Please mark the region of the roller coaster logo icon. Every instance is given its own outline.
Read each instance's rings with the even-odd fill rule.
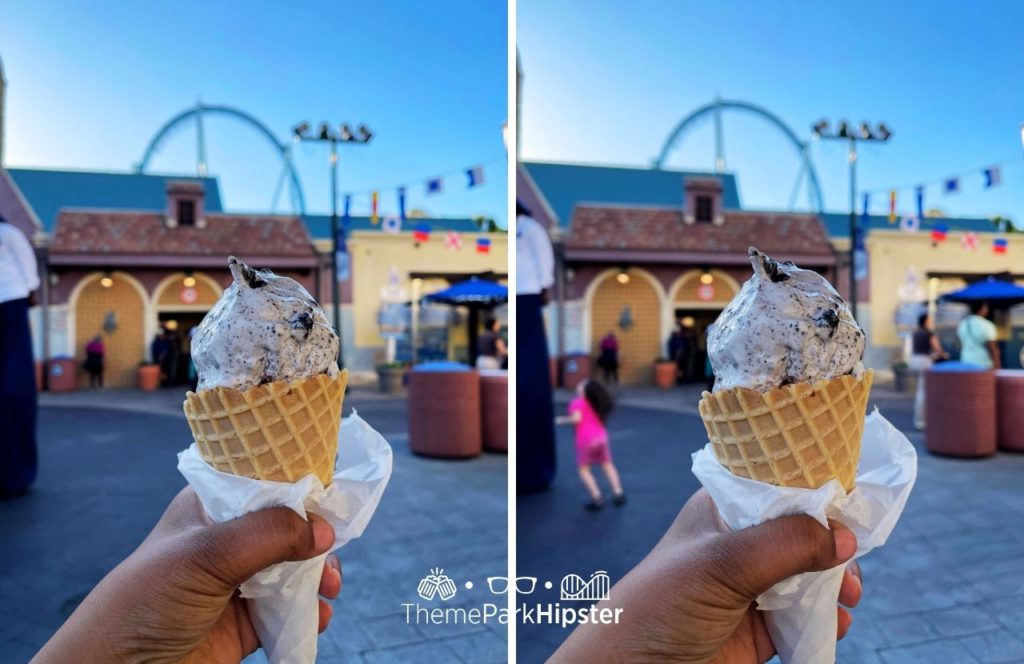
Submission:
[[[575,600],[584,601],[599,601],[608,599],[610,591],[610,578],[606,571],[598,571],[591,574],[589,581],[585,581],[580,575],[572,573],[563,577],[560,586],[560,599],[567,601]]]

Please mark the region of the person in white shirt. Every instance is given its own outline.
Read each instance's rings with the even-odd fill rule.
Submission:
[[[957,333],[961,346],[960,360],[965,363],[972,364],[991,369],[1000,369],[999,349],[996,343],[997,331],[995,324],[988,320],[989,307],[987,302],[971,302],[970,307],[971,314],[962,320],[957,328]]]
[[[517,200],[516,223],[516,312],[517,317],[516,356],[517,426],[517,492],[522,494],[544,490],[549,487],[556,470],[554,411],[547,340],[542,308],[549,300],[549,292],[554,282],[554,254],[547,232],[539,223],[532,219],[528,210]]]
[[[25,492],[35,480],[37,469],[36,426],[36,384],[28,310],[33,293],[40,285],[34,251],[26,236],[0,216],[0,404],[0,499],[12,498]]]

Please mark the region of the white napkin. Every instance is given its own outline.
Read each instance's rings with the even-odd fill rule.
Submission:
[[[866,418],[855,489],[848,496],[838,480],[833,480],[818,489],[787,488],[735,476],[717,461],[710,443],[693,455],[693,472],[708,491],[726,524],[733,529],[744,528],[787,515],[808,514],[828,528],[827,519],[835,519],[854,531],[858,542],[856,558],[884,544],[905,507],[917,476],[917,454],[909,440],[876,410]],[[801,574],[775,585],[756,600],[783,664],[826,664],[835,662],[837,620],[836,605],[845,565],[831,570]]]
[[[307,509],[324,518],[334,527],[336,538],[332,551],[361,536],[378,505],[392,472],[392,450],[382,436],[355,414],[341,421],[339,433],[339,455],[332,484],[325,489],[317,476],[309,475],[294,483],[255,480],[218,471],[203,460],[195,443],[178,455],[178,468],[196,492],[207,513],[214,522],[225,522],[256,510],[285,505],[306,519]],[[248,601],[249,614],[269,664],[309,664],[316,660],[319,614],[317,593],[326,553],[310,560],[277,564],[258,573],[241,586],[241,593]]]

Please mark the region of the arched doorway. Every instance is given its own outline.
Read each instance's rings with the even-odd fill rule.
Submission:
[[[670,289],[669,296],[674,325],[680,324],[685,340],[680,361],[682,380],[698,382],[705,381],[706,347],[706,336],[708,328],[739,290],[740,285],[733,277],[719,270],[690,270],[679,277]]]
[[[163,368],[167,385],[185,385],[190,383],[189,366],[191,337],[190,331],[197,326],[221,296],[223,289],[211,276],[203,273],[187,273],[183,272],[170,275],[161,281],[154,290],[155,315],[158,327],[168,331],[173,349],[171,356]]]
[[[620,342],[620,382],[627,384],[642,384],[651,382],[653,364],[660,354],[664,336],[663,315],[663,294],[657,281],[650,273],[640,269],[631,269],[625,272],[610,270],[599,276],[591,286],[586,300],[590,318],[591,355],[596,356],[599,352],[600,340],[610,331],[614,332]],[[595,375],[600,375],[599,370],[595,367]]]
[[[146,307],[145,290],[137,280],[125,273],[115,272],[111,274],[97,273],[83,279],[72,294],[70,300],[75,319],[74,353],[80,365],[84,360],[84,345],[96,335],[101,335],[106,346],[104,384],[108,387],[129,387],[137,384],[137,365],[146,358],[145,319]],[[80,384],[87,385],[87,377],[80,375]]]

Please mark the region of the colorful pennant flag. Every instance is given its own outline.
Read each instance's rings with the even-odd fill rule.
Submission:
[[[350,217],[351,195],[345,194],[343,201],[343,207],[342,228],[347,228],[350,223]]]
[[[1003,254],[1007,253],[1008,246],[1008,242],[1006,238],[995,238],[993,241],[993,252],[997,254]]]
[[[444,244],[447,249],[456,251],[462,249],[463,244],[461,236],[457,231],[448,231],[445,238]]]
[[[394,217],[387,217],[383,220],[382,227],[383,232],[391,234],[397,234],[401,232],[403,221],[402,219]]]
[[[478,165],[465,170],[468,180],[467,188],[472,188],[480,185],[484,183],[484,171],[483,166]]]
[[[931,231],[931,238],[933,242],[940,242],[946,240],[949,228],[948,225],[942,224],[936,224]]]
[[[443,181],[441,177],[435,177],[427,180],[425,187],[426,194],[428,195],[441,193],[443,190]]]
[[[379,223],[378,206],[379,195],[377,191],[373,191],[371,194],[371,222],[374,226]]]
[[[897,219],[896,209],[897,197],[897,191],[894,189],[890,190],[889,199],[889,213],[888,220],[890,224],[895,223]]]
[[[344,282],[350,278],[351,257],[347,249],[344,227],[339,227],[337,234],[337,250],[335,254],[335,276],[337,281]]]
[[[406,194],[406,188],[403,186],[398,188],[398,196],[399,218],[403,223],[406,219],[406,212],[405,208]]]
[[[431,229],[429,225],[424,223],[421,223],[416,226],[413,233],[414,241],[418,243],[429,241]]]
[[[1000,184],[1001,184],[1001,168],[998,166],[993,166],[983,170],[984,184],[985,188],[991,188]]]
[[[861,219],[861,225],[866,228],[869,226],[869,217],[870,197],[870,193],[863,193],[863,205]]]
[[[914,233],[918,231],[920,226],[920,218],[911,216],[905,216],[900,219],[899,227],[901,231],[909,233]]]
[[[916,199],[917,215],[918,221],[920,224],[920,220],[924,219],[924,187],[919,185],[916,189]]]
[[[976,233],[972,232],[965,232],[961,238],[960,244],[962,249],[974,251],[978,249],[978,237]]]
[[[953,177],[945,180],[943,186],[945,194],[958,193],[960,190],[960,182],[958,177]]]
[[[491,246],[491,239],[486,237],[478,237],[476,241],[476,252],[482,254],[489,254]]]

